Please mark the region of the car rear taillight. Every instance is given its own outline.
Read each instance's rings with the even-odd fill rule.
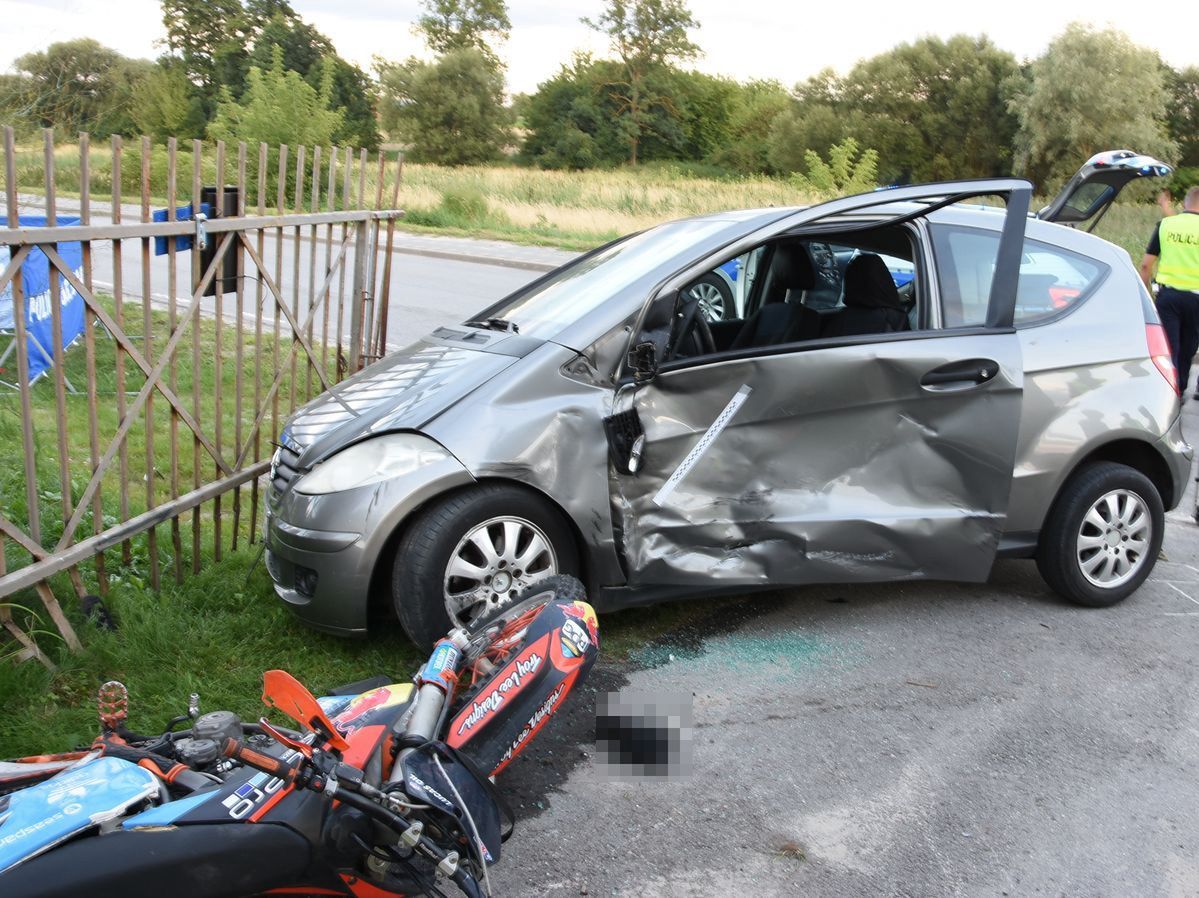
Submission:
[[[1159,324],[1146,324],[1146,335],[1149,354],[1156,367],[1177,395],[1180,392],[1176,370],[1171,357],[1170,348],[1163,327]]]

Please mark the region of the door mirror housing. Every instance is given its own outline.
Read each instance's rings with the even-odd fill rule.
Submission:
[[[650,341],[644,341],[637,344],[628,352],[628,365],[633,374],[634,381],[638,383],[644,383],[654,378],[658,371],[657,345]]]

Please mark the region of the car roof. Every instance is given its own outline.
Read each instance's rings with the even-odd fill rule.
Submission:
[[[1124,253],[1123,249],[1093,234],[1070,226],[1038,219],[1030,215],[1025,226],[1026,238],[1054,244],[1082,253],[1110,259],[1112,253]],[[931,211],[927,217],[935,223],[1000,231],[1004,222],[1003,206],[963,202]],[[805,205],[796,206],[724,211],[695,216],[693,220],[703,220],[737,222],[745,224],[748,230],[811,208]],[[887,218],[918,214],[927,207],[923,204],[914,202],[898,202],[875,207],[868,212],[839,219],[844,222],[856,221],[871,222]]]

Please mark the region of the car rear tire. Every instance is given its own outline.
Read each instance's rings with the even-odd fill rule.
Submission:
[[[1041,536],[1036,565],[1049,587],[1076,604],[1091,607],[1108,607],[1123,600],[1141,585],[1155,566],[1163,537],[1164,511],[1159,493],[1151,481],[1135,469],[1116,463],[1099,461],[1080,470],[1065,484],[1050,512]]]
[[[578,553],[569,524],[557,509],[532,492],[507,484],[485,484],[454,493],[430,504],[411,520],[398,544],[392,575],[392,595],[398,618],[409,637],[420,646],[429,646],[455,626],[469,626],[474,620],[489,617],[533,583],[557,574],[578,575]]]

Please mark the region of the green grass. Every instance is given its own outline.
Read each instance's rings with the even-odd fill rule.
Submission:
[[[0,758],[67,748],[90,741],[98,731],[95,696],[98,685],[109,679],[120,679],[130,691],[130,726],[142,732],[160,731],[172,716],[185,712],[189,693],[200,692],[203,710],[230,709],[253,721],[262,714],[261,673],[270,668],[285,668],[316,691],[382,673],[407,679],[419,660],[416,651],[396,627],[384,628],[368,641],[351,641],[323,635],[300,624],[274,596],[261,563],[250,569],[258,552],[243,549],[178,586],[170,585],[159,593],[127,583],[117,584],[106,601],[121,628],[112,633],[96,629],[72,610],[85,650],[76,655],[55,651],[60,670],[52,674],[39,664],[0,662]]]
[[[257,551],[242,549],[177,586],[169,585],[158,593],[128,582],[116,584],[106,602],[120,628],[115,632],[102,631],[81,618],[74,601],[65,602],[84,644],[84,652],[74,655],[48,645],[60,667],[54,674],[35,662],[0,661],[0,758],[67,749],[89,742],[97,734],[96,689],[108,679],[122,680],[130,691],[130,727],[142,732],[159,732],[171,717],[185,712],[190,692],[201,694],[202,710],[229,709],[251,721],[266,712],[260,700],[263,670],[285,668],[317,693],[340,684],[382,674],[408,681],[423,658],[394,623],[379,623],[366,640],[347,640],[321,634],[301,624],[274,595],[262,563],[255,564]],[[600,620],[602,658],[607,662],[623,660],[651,639],[719,613],[734,600],[679,602],[603,615]]]
[[[33,589],[6,598],[17,621],[63,669],[53,678],[34,661],[15,665],[3,656],[15,654],[16,644],[0,641],[0,698],[7,712],[0,728],[0,755],[29,750],[38,739],[42,720],[72,720],[85,677],[101,669],[139,673],[162,663],[159,675],[147,681],[156,712],[165,713],[178,686],[170,659],[210,612],[215,621],[238,610],[244,626],[255,627],[263,605],[277,612],[264,578],[233,590],[244,600],[241,605],[189,605],[199,583],[207,582],[211,593],[222,575],[183,583],[178,618],[139,617],[140,609],[171,604],[172,589],[157,597],[150,591],[152,560],[156,558],[162,583],[173,582],[176,558],[169,523],[156,528],[156,546],[145,533],[104,554],[112,600],[132,621],[130,629],[115,640],[93,632],[79,618],[73,589],[65,573],[49,581],[86,643],[83,656],[68,656]],[[171,417],[164,399],[155,393],[151,426],[141,415],[128,434],[126,471],[115,462],[101,482],[99,523],[90,502],[76,538],[91,536],[96,526],[111,527],[121,518],[121,486],[127,486],[127,514],[134,515],[169,498],[171,489]],[[200,318],[198,333],[190,334],[180,345],[175,391],[192,412],[193,346],[199,351],[199,419],[212,439],[219,391],[222,396],[222,451],[231,462],[236,453],[237,405],[236,329],[226,323],[221,330],[221,372],[217,379],[217,328],[214,319]],[[54,545],[64,526],[58,420],[53,377],[45,376],[32,389],[35,476],[43,545]],[[19,396],[14,389],[0,389],[0,512],[24,530],[30,528]],[[69,464],[69,490],[76,505],[91,475],[86,355],[82,339],[66,353],[66,375],[82,392],[67,396],[63,432]],[[100,453],[118,429],[117,344],[98,328],[95,385]],[[202,506],[199,517],[200,557],[192,558],[193,517],[189,511],[180,519],[181,569],[210,568],[216,556],[214,504]],[[235,534],[232,524],[233,495],[224,496],[220,548],[227,556],[234,542],[245,547],[254,529],[248,486],[241,489],[241,521]],[[254,421],[255,341],[251,328],[243,334],[241,427],[246,438]],[[180,493],[193,489],[193,442],[190,430],[179,421],[177,479]],[[287,377],[279,399],[279,419],[308,394],[303,365],[294,386]],[[140,301],[128,301],[124,310],[126,327],[140,349],[145,328]],[[150,321],[155,358],[169,338],[169,313],[153,310]],[[11,572],[31,562],[27,553],[12,539],[3,540],[5,568]],[[261,356],[263,393],[273,373],[274,337],[264,333]],[[146,380],[139,369],[126,358],[124,392],[128,403]],[[87,590],[101,589],[94,561],[79,566]],[[268,454],[277,425],[269,413],[264,424],[259,452]],[[199,476],[202,483],[214,479],[216,467],[202,450]],[[247,565],[244,549],[230,563],[234,581],[238,564]],[[152,467],[147,465],[147,428],[153,435]],[[73,731],[67,723],[51,725],[51,733]],[[116,306],[111,298],[101,298],[112,312]],[[245,607],[251,592],[261,597]],[[0,375],[15,381],[15,370]],[[281,342],[280,363],[288,357]]]
[[[1143,203],[1120,203],[1113,206],[1095,230],[1095,234],[1127,250],[1135,263],[1138,265],[1154,228],[1162,216],[1160,211],[1155,205]]]

